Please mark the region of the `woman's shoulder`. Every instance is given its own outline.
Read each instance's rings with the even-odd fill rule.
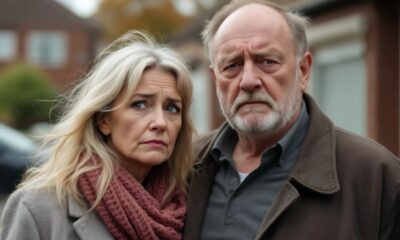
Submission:
[[[12,218],[21,215],[26,215],[36,220],[37,221],[45,223],[45,222],[50,223],[56,218],[60,218],[63,214],[66,216],[68,211],[65,202],[65,200],[60,202],[57,199],[56,195],[55,188],[41,188],[37,189],[33,188],[26,188],[26,187],[17,190],[11,194],[6,203],[4,207],[3,218],[7,218],[8,217]]]
[[[47,210],[49,206],[56,204],[58,204],[56,195],[55,190],[54,188],[42,188],[36,189],[32,188],[28,188],[24,187],[26,188],[21,188],[13,192],[8,199],[6,205],[11,204],[15,204],[17,205],[22,204],[33,209],[35,209],[39,208],[44,205],[46,205]]]
[[[41,188],[37,189],[27,188],[21,188],[12,193],[5,205],[1,221],[2,227],[1,232],[0,230],[1,239],[55,239],[51,236],[55,234],[61,234],[58,239],[77,239],[76,235],[73,229],[72,221],[68,213],[68,207],[66,201],[62,204],[57,200],[56,193],[54,188]]]

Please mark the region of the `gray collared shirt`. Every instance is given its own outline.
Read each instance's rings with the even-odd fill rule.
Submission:
[[[232,157],[233,150],[238,140],[236,132],[229,126],[223,129],[212,146],[212,155],[216,161],[220,166],[216,174],[211,192],[205,212],[201,233],[201,240],[207,240],[226,239],[235,240],[254,239],[261,221],[268,211],[277,194],[287,180],[289,173],[295,162],[308,128],[309,118],[304,102],[303,101],[301,113],[299,117],[288,132],[278,143],[266,150],[263,154],[260,166],[252,172],[241,182],[239,174],[236,169]]]

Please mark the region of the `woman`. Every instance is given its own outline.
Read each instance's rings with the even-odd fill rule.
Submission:
[[[48,136],[45,147],[49,160],[42,166],[31,169],[17,191],[9,199],[4,209],[1,225],[1,239],[180,239],[186,207],[184,197],[186,181],[191,165],[191,139],[193,130],[190,114],[192,87],[188,70],[178,56],[167,48],[157,45],[147,36],[139,32],[130,32],[112,44],[104,51],[88,76],[71,93],[64,116]]]

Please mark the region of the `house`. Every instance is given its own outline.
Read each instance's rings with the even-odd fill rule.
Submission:
[[[312,77],[308,91],[314,97],[321,108],[338,126],[364,136],[374,139],[384,145],[395,154],[400,155],[399,117],[400,113],[399,98],[399,64],[400,55],[399,22],[400,2],[395,0],[288,0],[282,1],[276,0],[275,2],[283,3],[287,8],[300,12],[311,18],[311,23],[307,31],[310,49],[314,57]],[[202,51],[200,35],[205,21],[209,19],[226,1],[219,1],[216,6],[200,16],[190,28],[174,36],[170,40],[175,48],[183,53],[191,64],[193,70],[194,92],[194,109],[195,123],[202,132],[218,127],[223,120],[216,98],[213,84],[208,75],[208,61]]]
[[[54,0],[0,0],[0,71],[11,64],[20,63],[26,63],[34,66],[41,70],[48,75],[54,85],[60,92],[70,87],[73,81],[82,76],[82,74],[87,68],[90,62],[94,57],[98,31],[97,27],[88,20],[79,17]]]
[[[312,23],[307,32],[310,48],[314,56],[313,73],[309,90],[325,113],[339,126],[352,131],[358,134],[370,137],[381,143],[394,153],[400,156],[399,125],[399,116],[400,112],[399,99],[399,64],[400,54],[399,50],[400,42],[399,35],[400,31],[400,2],[395,0],[341,0],[329,1],[325,0],[298,6],[297,9],[311,18]]]

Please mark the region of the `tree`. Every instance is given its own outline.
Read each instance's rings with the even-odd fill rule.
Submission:
[[[51,85],[47,77],[37,70],[25,65],[12,65],[3,71],[0,75],[0,121],[5,122],[14,127],[21,129],[26,129],[34,123],[40,121],[49,121],[49,114],[52,104],[51,100],[55,97],[55,90]]]
[[[179,14],[175,8],[171,0],[102,0],[95,16],[95,18],[103,28],[106,41],[112,41],[127,31],[132,29],[141,30],[151,33],[160,40],[160,38],[164,38],[174,31],[183,27],[190,22],[190,19]]]

